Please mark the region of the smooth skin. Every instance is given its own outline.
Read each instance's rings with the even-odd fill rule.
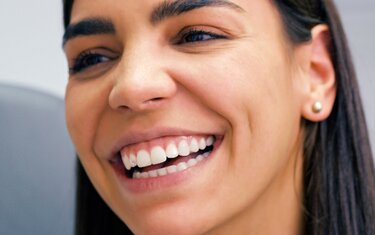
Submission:
[[[66,92],[66,115],[68,128],[81,161],[96,189],[118,216],[138,235],[167,234],[193,235],[202,234],[271,234],[286,235],[299,234],[302,226],[302,157],[303,135],[302,118],[314,121],[324,120],[330,114],[335,98],[335,76],[327,45],[329,34],[327,27],[320,25],[313,28],[313,38],[311,42],[294,46],[286,36],[279,13],[271,1],[258,1],[238,0],[234,1],[242,10],[213,6],[193,10],[164,20],[155,25],[149,22],[151,11],[161,0],[139,0],[135,1],[115,0],[75,0],[70,23],[76,23],[88,18],[99,17],[111,20],[116,29],[116,34],[100,34],[92,36],[80,36],[67,41],[64,47],[70,68],[75,65],[77,57],[88,52],[100,55],[81,71],[71,72]],[[139,193],[127,190],[114,170],[106,155],[115,142],[126,133],[141,133],[157,131],[164,128],[169,128],[201,134],[219,134],[224,137],[215,154],[204,163],[191,169],[182,182],[166,188]],[[318,100],[323,106],[321,113],[314,113],[311,106]],[[194,28],[195,35],[186,36]]]

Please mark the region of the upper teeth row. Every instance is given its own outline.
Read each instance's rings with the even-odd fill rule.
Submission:
[[[165,162],[169,158],[175,158],[179,156],[186,156],[204,149],[208,146],[213,145],[214,141],[214,136],[210,136],[205,138],[202,137],[199,139],[192,137],[190,143],[185,139],[182,139],[177,145],[172,142],[167,145],[166,149],[160,146],[154,146],[150,152],[144,149],[139,150],[136,154],[134,153],[125,153],[126,149],[121,150],[121,155],[122,161],[126,169],[129,170],[133,167],[145,167],[158,164]]]

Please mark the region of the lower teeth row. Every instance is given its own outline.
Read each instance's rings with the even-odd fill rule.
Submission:
[[[152,178],[165,175],[174,173],[185,170],[195,165],[199,162],[203,160],[205,158],[210,154],[210,152],[206,152],[206,153],[199,155],[195,158],[190,159],[186,162],[181,162],[176,165],[173,165],[166,167],[161,168],[156,170],[152,170],[147,172],[141,172],[143,173],[136,171],[134,172],[132,177],[136,179],[147,178]]]

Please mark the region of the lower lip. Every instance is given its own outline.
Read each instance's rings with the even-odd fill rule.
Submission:
[[[222,141],[223,140],[216,140],[212,152],[203,160],[194,166],[182,171],[169,174],[152,178],[144,178],[138,179],[128,178],[124,173],[122,168],[114,166],[115,171],[122,184],[126,190],[135,193],[142,193],[160,191],[165,190],[172,187],[180,185],[186,181],[195,177],[199,177],[205,166],[209,161],[213,159]]]

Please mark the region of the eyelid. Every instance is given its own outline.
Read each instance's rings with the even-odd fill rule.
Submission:
[[[111,67],[109,66],[120,57],[120,54],[108,48],[102,47],[98,47],[100,48],[94,48],[85,50],[79,53],[76,57],[72,58],[69,62],[69,72],[70,76],[74,76],[80,79],[83,79],[79,77],[89,78],[96,77],[104,72]],[[80,63],[80,60],[84,60],[85,58],[91,56],[102,56],[108,58],[108,59],[109,60],[91,65],[90,65],[81,69],[76,69],[75,66],[78,66],[77,63]]]
[[[70,62],[73,63],[77,61],[77,60],[86,55],[95,54],[104,54],[104,56],[112,57],[116,57],[118,53],[111,49],[104,47],[98,47],[96,48],[92,48],[86,49],[80,52],[75,56],[70,59]],[[109,54],[113,54],[113,56],[111,55]]]
[[[210,26],[201,26],[198,25],[194,26],[189,26],[185,27],[178,32],[176,37],[171,41],[176,45],[180,43],[182,38],[189,35],[191,33],[199,33],[199,32],[208,34],[214,36],[219,37],[216,39],[224,39],[229,38],[229,35],[228,35],[224,32],[214,27]]]

